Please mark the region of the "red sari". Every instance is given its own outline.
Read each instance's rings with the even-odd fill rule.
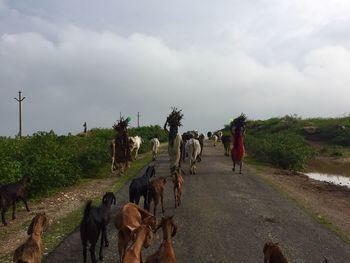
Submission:
[[[237,163],[242,161],[244,157],[245,150],[244,145],[244,136],[242,132],[240,131],[234,135],[233,146],[233,147],[231,151],[231,157],[233,161],[233,162]]]

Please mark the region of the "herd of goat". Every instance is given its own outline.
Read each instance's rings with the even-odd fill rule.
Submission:
[[[164,216],[164,192],[167,179],[172,178],[175,208],[180,206],[185,174],[180,165],[168,176],[161,176],[155,177],[156,173],[154,162],[147,167],[143,175],[132,180],[129,187],[129,203],[124,204],[118,211],[112,213],[112,206],[117,204],[115,195],[111,192],[107,192],[103,197],[100,206],[94,207],[91,200],[86,203],[82,220],[80,226],[80,235],[83,248],[83,263],[87,262],[87,254],[88,244],[92,263],[97,262],[95,252],[98,240],[100,240],[100,244],[98,256],[99,260],[103,260],[103,248],[109,246],[107,227],[111,221],[118,231],[118,245],[119,259],[121,263],[139,263],[143,262],[141,254],[142,250],[149,247],[152,237],[161,228],[163,233],[163,239],[159,248],[146,259],[145,263],[177,263],[172,241],[177,232],[177,226],[172,216],[162,217],[160,221],[156,218],[157,206],[161,204],[162,213]],[[32,220],[27,231],[29,238],[14,251],[13,262],[22,263],[37,263],[41,262],[43,246],[41,236],[48,226],[48,217],[43,213],[38,213]],[[5,213],[12,205],[13,211],[11,219],[15,219],[16,204],[20,199],[24,202],[26,209],[30,211],[27,204],[27,193],[26,186],[31,180],[30,175],[24,175],[20,181],[6,185],[0,186],[0,203],[2,222],[6,227]],[[289,263],[277,243],[267,242],[263,249],[264,263]],[[189,155],[190,163],[190,174],[196,174],[195,163],[201,160],[204,137],[195,139],[191,136],[183,139],[188,142],[194,140],[198,141],[199,148],[192,148]],[[156,158],[159,145],[155,139],[152,144],[153,158]],[[186,145],[181,150],[181,161],[185,161],[186,153],[190,152]],[[226,154],[227,141],[223,136],[221,139],[225,147]],[[143,209],[138,205],[142,196],[144,203]],[[153,202],[153,214],[149,211]],[[192,158],[191,153],[196,151],[196,155]],[[219,137],[213,139],[215,145]],[[329,262],[325,258],[323,263]]]

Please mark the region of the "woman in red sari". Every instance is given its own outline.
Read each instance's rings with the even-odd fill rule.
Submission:
[[[244,144],[245,126],[241,125],[234,126],[232,122],[231,127],[231,133],[233,137],[233,147],[231,151],[231,157],[233,162],[233,166],[232,170],[235,171],[235,168],[236,164],[240,166],[239,174],[240,173],[241,175],[242,171],[242,167],[245,151]]]

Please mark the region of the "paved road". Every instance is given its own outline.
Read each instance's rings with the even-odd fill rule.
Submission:
[[[350,263],[350,246],[345,243],[311,218],[295,204],[281,195],[254,175],[243,170],[244,175],[234,174],[231,170],[231,164],[230,159],[224,156],[222,152],[206,143],[203,160],[198,166],[198,175],[185,175],[185,180],[182,206],[175,210],[173,204],[172,183],[168,181],[165,202],[166,215],[175,215],[175,219],[178,225],[178,233],[174,239],[174,246],[178,262],[183,263],[235,263],[252,263],[263,262],[262,247],[267,240],[278,241],[287,255],[290,261],[294,263],[320,263],[325,255],[331,263]],[[46,258],[45,263],[82,262],[82,250],[78,232],[74,232],[50,255]],[[110,224],[109,231],[110,247],[105,250],[105,262],[118,262],[116,230]],[[166,155],[161,155],[157,164],[157,175],[168,175],[168,164]],[[125,186],[117,195],[117,199],[120,205],[128,201],[128,186]],[[144,255],[151,253],[159,247],[159,239],[148,250],[144,251]],[[184,166],[187,172],[189,166]]]

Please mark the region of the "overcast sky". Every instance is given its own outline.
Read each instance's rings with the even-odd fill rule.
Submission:
[[[14,99],[20,89],[26,98],[23,104],[23,134],[30,134],[36,131],[52,129],[58,133],[79,132],[85,120],[89,127],[111,127],[121,112],[133,118],[132,124],[136,126],[136,113],[141,112],[141,125],[163,124],[171,106],[182,108],[185,116],[184,125],[186,130],[196,128],[204,132],[220,128],[231,118],[243,112],[253,119],[261,119],[295,113],[304,117],[321,116],[339,116],[350,113],[350,1],[344,0],[180,0],[173,1],[155,0],[0,0],[0,136],[12,136],[18,132],[18,105]]]

